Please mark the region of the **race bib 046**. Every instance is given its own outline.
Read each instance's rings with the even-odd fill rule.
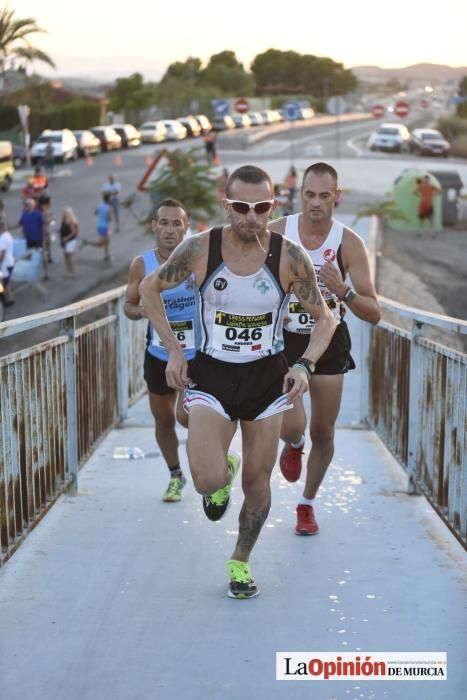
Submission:
[[[256,315],[237,315],[219,310],[215,312],[213,334],[213,348],[218,351],[245,354],[268,351],[272,348],[273,335],[272,312]]]

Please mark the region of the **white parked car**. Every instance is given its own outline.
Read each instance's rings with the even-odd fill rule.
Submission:
[[[140,136],[143,143],[157,143],[165,141],[167,138],[167,129],[162,121],[147,121],[142,124],[139,129]]]
[[[405,125],[396,123],[382,123],[379,127],[370,137],[368,143],[369,148],[373,151],[380,150],[380,151],[407,152],[410,150],[410,133]]]
[[[78,156],[78,143],[76,138],[72,131],[68,129],[60,130],[44,130],[37,140],[33,144],[31,150],[31,161],[34,165],[42,161],[46,156],[46,149],[49,142],[51,142],[53,149],[53,156],[55,161],[62,162],[69,160],[75,160]]]
[[[187,136],[187,130],[185,126],[181,122],[177,120],[164,120],[164,124],[167,130],[167,138],[169,141],[184,140]]]

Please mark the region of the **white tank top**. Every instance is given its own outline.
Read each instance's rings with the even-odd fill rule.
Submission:
[[[341,252],[341,247],[344,225],[338,221],[332,218],[332,226],[323,244],[318,249],[309,249],[304,247],[299,235],[299,220],[300,214],[294,214],[287,217],[284,236],[288,239],[301,246],[308,254],[313,264],[317,279],[318,285],[325,301],[336,319],[337,323],[341,321],[345,312],[345,308],[336,295],[331,292],[320,280],[320,269],[326,261],[332,263],[344,278],[344,272],[339,264]],[[292,293],[289,298],[287,314],[284,326],[287,331],[302,334],[309,334],[315,324],[313,317],[303,308],[295,294]]]
[[[268,256],[257,272],[244,276],[233,273],[224,263],[221,250],[222,228],[211,229],[208,268],[205,280],[200,287],[199,312],[202,335],[199,350],[220,360],[233,363],[247,363],[283,351],[283,338],[282,334],[287,296],[280,284],[279,275],[279,267],[282,238],[279,234],[272,234]]]

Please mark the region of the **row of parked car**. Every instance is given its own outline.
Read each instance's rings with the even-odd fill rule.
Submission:
[[[117,149],[134,147],[141,145],[141,137],[137,129],[130,124],[115,125],[110,126],[98,126],[83,130],[72,131],[68,129],[55,130],[45,129],[33,143],[31,149],[31,163],[36,164],[48,158],[49,143],[52,147],[52,154],[55,162],[65,162],[69,160],[75,160],[79,157],[83,157]]]
[[[395,123],[383,123],[378,128],[370,137],[368,143],[368,147],[373,151],[404,152],[410,152],[423,156],[423,155],[448,157],[450,152],[451,145],[439,130],[424,128],[417,128],[410,132],[408,128],[403,124]]]
[[[183,117],[178,120],[164,120],[144,122],[138,130],[132,124],[114,124],[110,126],[95,126],[88,129],[72,131],[68,129],[55,130],[45,129],[34,142],[31,148],[31,160],[34,165],[45,160],[51,143],[54,161],[63,162],[104,152],[140,146],[141,144],[184,139],[188,136],[197,137],[213,129],[211,122],[205,115]],[[19,167],[25,160],[24,148],[17,147],[15,153],[15,167]]]
[[[34,165],[47,159],[50,144],[51,143],[54,162],[62,162],[117,149],[136,147],[143,143],[158,143],[166,141],[176,141],[192,137],[199,137],[211,131],[221,131],[238,128],[247,128],[272,124],[285,120],[281,110],[269,110],[214,117],[212,123],[205,114],[190,115],[176,119],[153,120],[144,122],[137,130],[132,124],[114,124],[110,126],[95,126],[88,129],[72,131],[68,129],[52,130],[46,128],[31,146],[31,161]],[[14,166],[19,167],[26,161],[25,148],[14,144]],[[310,108],[302,108],[299,119],[307,119],[313,117],[315,112]]]
[[[285,117],[282,110],[275,110],[270,109],[266,110],[241,114],[221,116],[216,116],[212,122],[214,131],[220,131],[238,128],[246,128],[267,125],[285,121]],[[312,118],[315,114],[313,108],[300,108],[298,111],[298,120],[304,120]]]

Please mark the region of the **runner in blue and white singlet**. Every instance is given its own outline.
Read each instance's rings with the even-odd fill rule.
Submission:
[[[168,320],[174,333],[184,350],[188,361],[195,356],[196,340],[195,328],[197,317],[196,300],[197,292],[195,288],[193,275],[173,289],[165,290],[162,295]],[[151,323],[148,321],[147,340],[147,349],[149,353],[160,360],[167,362],[168,353]],[[151,249],[147,251],[141,256],[144,263],[144,277],[158,269],[160,263],[155,250]]]
[[[175,430],[175,418],[186,428],[188,423],[188,417],[183,407],[182,392],[176,392],[167,384],[166,373],[168,353],[151,323],[148,320],[146,349],[144,357],[144,376],[148,389],[149,405],[155,421],[156,441],[170,472],[169,485],[162,498],[164,502],[177,502],[181,500],[181,493],[186,481],[180,465],[177,434]],[[186,211],[182,203],[177,200],[165,199],[155,211],[152,227],[155,238],[155,248],[148,250],[133,260],[130,267],[124,307],[125,313],[130,320],[138,321],[147,317],[140,298],[140,285],[145,276],[154,273],[183,239],[187,231],[188,224]],[[183,349],[187,360],[194,356],[196,344],[196,293],[193,274],[175,288],[164,292],[162,301],[174,335]]]

